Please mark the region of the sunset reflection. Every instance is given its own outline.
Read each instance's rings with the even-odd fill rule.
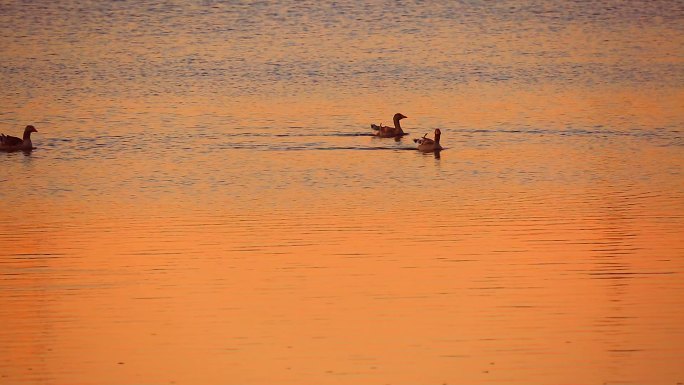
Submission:
[[[0,214],[0,383],[5,384],[615,384],[676,384],[684,380],[680,363],[684,344],[683,224],[682,79],[681,9],[673,2],[587,3],[564,2],[473,4],[324,4],[285,1],[277,3],[197,3],[6,4],[0,13],[2,76],[0,132],[16,135],[29,123],[38,126],[33,153],[0,153]],[[397,111],[410,117],[400,122],[406,137],[375,138],[370,123],[389,125]],[[413,139],[433,135],[440,128],[442,151],[420,154]]]

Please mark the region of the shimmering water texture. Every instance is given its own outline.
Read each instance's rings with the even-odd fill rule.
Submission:
[[[11,2],[0,2],[0,132],[20,137],[26,124],[35,124],[34,151],[0,154],[0,384],[236,384],[388,384],[675,385],[684,382],[684,139],[684,5],[677,1],[336,2]],[[370,123],[390,125],[396,112],[405,114],[402,139],[373,138]],[[412,140],[441,131],[441,153],[419,153]]]

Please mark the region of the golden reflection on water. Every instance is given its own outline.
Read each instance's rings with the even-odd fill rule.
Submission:
[[[54,118],[56,122],[40,122],[46,130],[45,134],[54,137],[68,136],[72,130],[104,130],[103,124],[111,124],[109,132],[123,125],[126,133],[135,133],[130,126],[141,122],[120,120],[123,116],[140,116],[151,132],[168,129],[168,124],[157,125],[167,117],[182,128],[200,127],[223,132],[236,126],[244,128],[275,124],[282,127],[297,126],[307,129],[335,129],[363,133],[370,122],[390,124],[392,115],[397,111],[404,111],[409,117],[403,124],[408,132],[417,136],[430,132],[434,126],[465,128],[473,129],[499,127],[506,129],[567,129],[578,125],[601,129],[618,126],[639,127],[670,127],[673,122],[681,118],[681,103],[684,98],[684,92],[680,90],[643,90],[639,91],[618,89],[600,91],[574,90],[562,90],[552,87],[517,89],[477,85],[458,86],[453,92],[436,92],[416,96],[409,90],[394,90],[389,101],[387,95],[372,93],[356,96],[327,96],[323,94],[280,98],[269,100],[258,97],[245,97],[238,99],[216,96],[189,99],[169,96],[117,101],[88,98],[77,101],[78,110],[88,112],[77,122],[63,115],[63,111],[69,107],[37,99],[15,111],[28,122],[37,109]],[[42,131],[34,140],[41,141]],[[226,120],[214,125],[217,118]],[[3,129],[11,133],[15,127]]]
[[[361,197],[355,188],[338,187],[311,193],[294,183],[276,192],[255,191],[262,201],[239,203],[217,191],[201,189],[202,199],[185,201],[174,194],[141,195],[144,205],[106,198],[90,202],[67,196],[42,206],[40,197],[29,197],[28,208],[3,219],[3,277],[1,294],[3,363],[0,373],[7,382],[82,383],[352,383],[602,383],[626,379],[640,383],[670,383],[680,375],[681,331],[681,260],[682,200],[679,174],[668,176],[660,171],[681,166],[681,153],[671,148],[650,148],[644,158],[628,159],[615,147],[604,148],[604,156],[584,159],[594,164],[575,163],[573,157],[587,153],[573,145],[552,144],[545,155],[537,144],[522,143],[488,149],[445,152],[442,169],[479,160],[489,163],[482,176],[452,184],[434,183],[429,194],[408,184],[394,203],[383,200],[391,190],[374,188]],[[510,176],[518,163],[538,163],[541,155],[554,173],[571,175],[576,183]],[[632,167],[641,167],[638,176],[656,175],[657,185],[624,177]],[[313,154],[297,168],[315,168],[322,155]],[[591,170],[599,178],[595,182],[575,176]],[[359,154],[364,163],[376,155]],[[262,202],[281,202],[274,207]]]
[[[374,17],[387,11],[369,3],[348,13],[331,8],[308,19],[309,11],[322,11],[306,2],[287,5],[216,3],[212,7],[172,4],[140,10],[136,4],[105,3],[82,8],[6,4],[1,51],[3,78],[1,130],[14,135],[20,121],[38,125],[33,154],[1,154],[0,199],[0,384],[601,384],[675,384],[684,380],[680,362],[684,344],[683,191],[681,42],[669,14],[631,19],[632,2],[620,9],[628,23],[601,7],[593,20],[585,10],[589,5],[563,2],[571,21],[552,17],[557,8],[544,3],[519,12],[528,19],[515,18],[506,10],[522,6],[514,1],[473,10],[464,4],[405,7],[403,23],[387,26]],[[395,142],[370,137],[369,123],[389,123],[394,112],[406,113],[405,129],[411,136]],[[445,150],[437,157],[414,152],[412,139],[437,128],[442,128]],[[439,18],[453,7],[465,7],[466,14]],[[10,11],[38,18],[19,24]]]

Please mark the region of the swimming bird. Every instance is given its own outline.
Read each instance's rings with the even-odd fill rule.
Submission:
[[[414,142],[418,144],[417,149],[423,152],[432,152],[439,151],[443,149],[440,143],[440,139],[441,133],[440,129],[436,128],[434,132],[434,140],[426,137],[427,133],[423,137],[418,139],[414,139]]]
[[[27,125],[24,131],[23,139],[16,137],[4,134],[0,134],[0,151],[4,151],[8,152],[22,150],[32,150],[33,146],[30,137],[32,132],[37,132],[36,128],[32,125]]]
[[[371,124],[371,128],[376,131],[374,136],[383,137],[381,138],[400,137],[407,134],[401,129],[400,120],[408,117],[400,113],[396,113],[393,117],[394,127],[387,126],[383,126],[382,123],[379,125]]]

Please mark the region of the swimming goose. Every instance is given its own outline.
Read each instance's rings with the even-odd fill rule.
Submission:
[[[434,134],[435,140],[426,137],[426,133],[422,138],[414,139],[414,142],[418,144],[417,149],[423,152],[433,152],[438,151],[443,149],[440,143],[440,139],[441,133],[440,129],[435,129]]]
[[[407,134],[401,129],[400,120],[408,117],[400,113],[396,113],[393,117],[394,127],[387,126],[383,126],[382,123],[379,125],[371,124],[371,128],[376,131],[374,136],[385,138],[396,137],[400,137]]]
[[[3,134],[0,134],[0,151],[6,151],[31,150],[33,149],[32,143],[30,137],[32,132],[37,132],[36,128],[32,125],[27,125],[24,131],[23,139],[16,137]]]

